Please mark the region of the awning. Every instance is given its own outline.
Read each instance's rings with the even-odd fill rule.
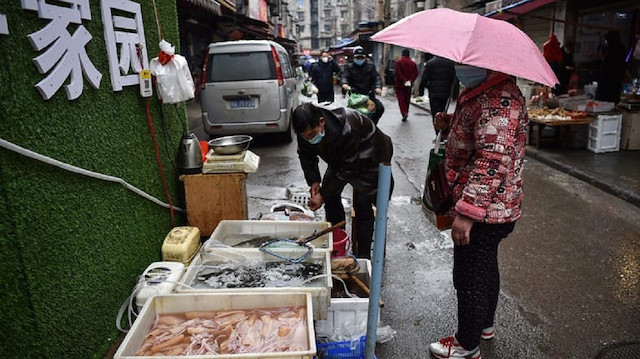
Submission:
[[[357,39],[346,38],[339,40],[338,44],[330,46],[329,48],[330,50],[334,50],[341,49],[345,47],[350,47],[355,46],[358,41]]]
[[[214,0],[181,0],[184,2],[189,3],[196,6],[200,8],[202,8],[216,15],[221,15],[221,7],[220,3]]]
[[[519,15],[525,14],[538,8],[555,2],[557,0],[523,0],[514,2],[510,4],[508,0],[499,0],[486,4],[487,8],[493,7],[494,9],[484,14],[485,17],[490,17],[495,19],[506,20],[510,19]]]

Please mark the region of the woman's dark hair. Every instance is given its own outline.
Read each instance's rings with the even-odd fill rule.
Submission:
[[[294,130],[296,134],[299,134],[310,128],[314,128],[319,126],[319,120],[322,114],[319,108],[315,106],[311,103],[303,103],[296,108],[293,112],[292,117],[292,125]]]

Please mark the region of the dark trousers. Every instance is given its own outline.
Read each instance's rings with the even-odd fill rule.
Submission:
[[[401,114],[404,117],[408,115],[410,102],[411,92],[411,87],[405,86],[396,86],[395,89],[396,95],[398,102]]]
[[[318,100],[318,103],[327,102],[334,102],[334,92],[332,88],[331,91],[325,92],[318,92],[317,96]]]
[[[513,231],[515,223],[499,224],[487,224],[478,222],[473,224],[470,234],[470,245],[454,245],[454,257],[453,280],[458,302],[458,327],[456,335],[457,340],[465,349],[470,350],[476,348],[479,344],[482,329],[493,326],[500,288],[500,279],[497,256],[500,241]]]
[[[376,205],[377,193],[365,194],[354,190],[353,206],[357,219],[355,222],[356,228],[353,229],[357,235],[356,251],[354,254],[359,258],[371,259],[371,252],[375,220],[372,205]],[[324,205],[326,216],[326,220],[333,225],[345,220],[345,211],[339,194],[334,196],[328,196],[324,198]],[[390,197],[395,183],[392,175],[390,186]]]

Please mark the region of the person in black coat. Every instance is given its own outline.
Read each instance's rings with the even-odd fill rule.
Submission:
[[[310,198],[308,206],[311,210],[318,210],[324,203],[327,221],[335,224],[345,220],[345,214],[340,195],[348,182],[357,194],[353,200],[353,204],[357,217],[354,228],[357,234],[357,249],[355,253],[358,258],[371,258],[371,244],[374,228],[374,218],[372,206],[375,202],[377,194],[379,163],[390,163],[393,152],[393,147],[390,137],[386,135],[368,118],[356,110],[345,108],[329,109],[309,103],[304,103],[295,109],[292,116],[292,124],[297,137],[299,158],[306,182],[310,187]],[[320,157],[327,164],[327,170],[322,178],[318,166]]]
[[[604,57],[601,66],[595,98],[597,100],[612,102],[616,103],[620,102],[621,85],[626,71],[626,66],[625,59],[626,53],[622,43],[620,33],[616,31],[609,31],[605,36],[605,42],[603,51]]]
[[[322,51],[321,53],[320,60],[312,65],[309,71],[310,80],[318,89],[317,99],[318,97],[318,103],[327,102],[333,102],[334,100],[333,75],[341,72],[341,70],[337,63],[333,60],[327,51]]]
[[[350,87],[352,91],[360,94],[369,95],[377,107],[375,111],[371,116],[371,120],[377,124],[384,111],[384,107],[380,101],[375,98],[375,95],[380,95],[382,92],[382,80],[374,64],[368,61],[362,47],[357,47],[354,51],[354,59],[344,67],[341,78],[341,85],[344,92]]]
[[[426,62],[421,79],[421,87],[428,89],[431,115],[433,119],[438,112],[445,112],[448,99],[452,93],[452,85],[457,81],[453,61],[438,56],[434,56],[430,60]]]

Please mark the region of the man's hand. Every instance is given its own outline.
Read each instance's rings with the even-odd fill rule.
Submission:
[[[435,120],[434,125],[435,129],[439,131],[447,131],[449,128],[452,115],[444,112],[438,112],[435,116]]]
[[[349,89],[349,85],[347,84],[343,84],[342,87],[343,90],[346,91]]]
[[[381,88],[377,88],[376,87],[375,92],[377,95],[381,95],[382,91],[382,90]]]
[[[323,205],[324,201],[324,199],[322,195],[318,192],[318,193],[312,196],[309,201],[308,206],[312,211],[316,211],[317,210]]]
[[[321,187],[319,182],[313,182],[310,188],[310,197],[312,197],[320,193],[320,189]]]
[[[457,245],[468,245],[470,241],[470,231],[473,225],[474,221],[470,218],[458,214],[454,220],[451,233],[453,241]]]

